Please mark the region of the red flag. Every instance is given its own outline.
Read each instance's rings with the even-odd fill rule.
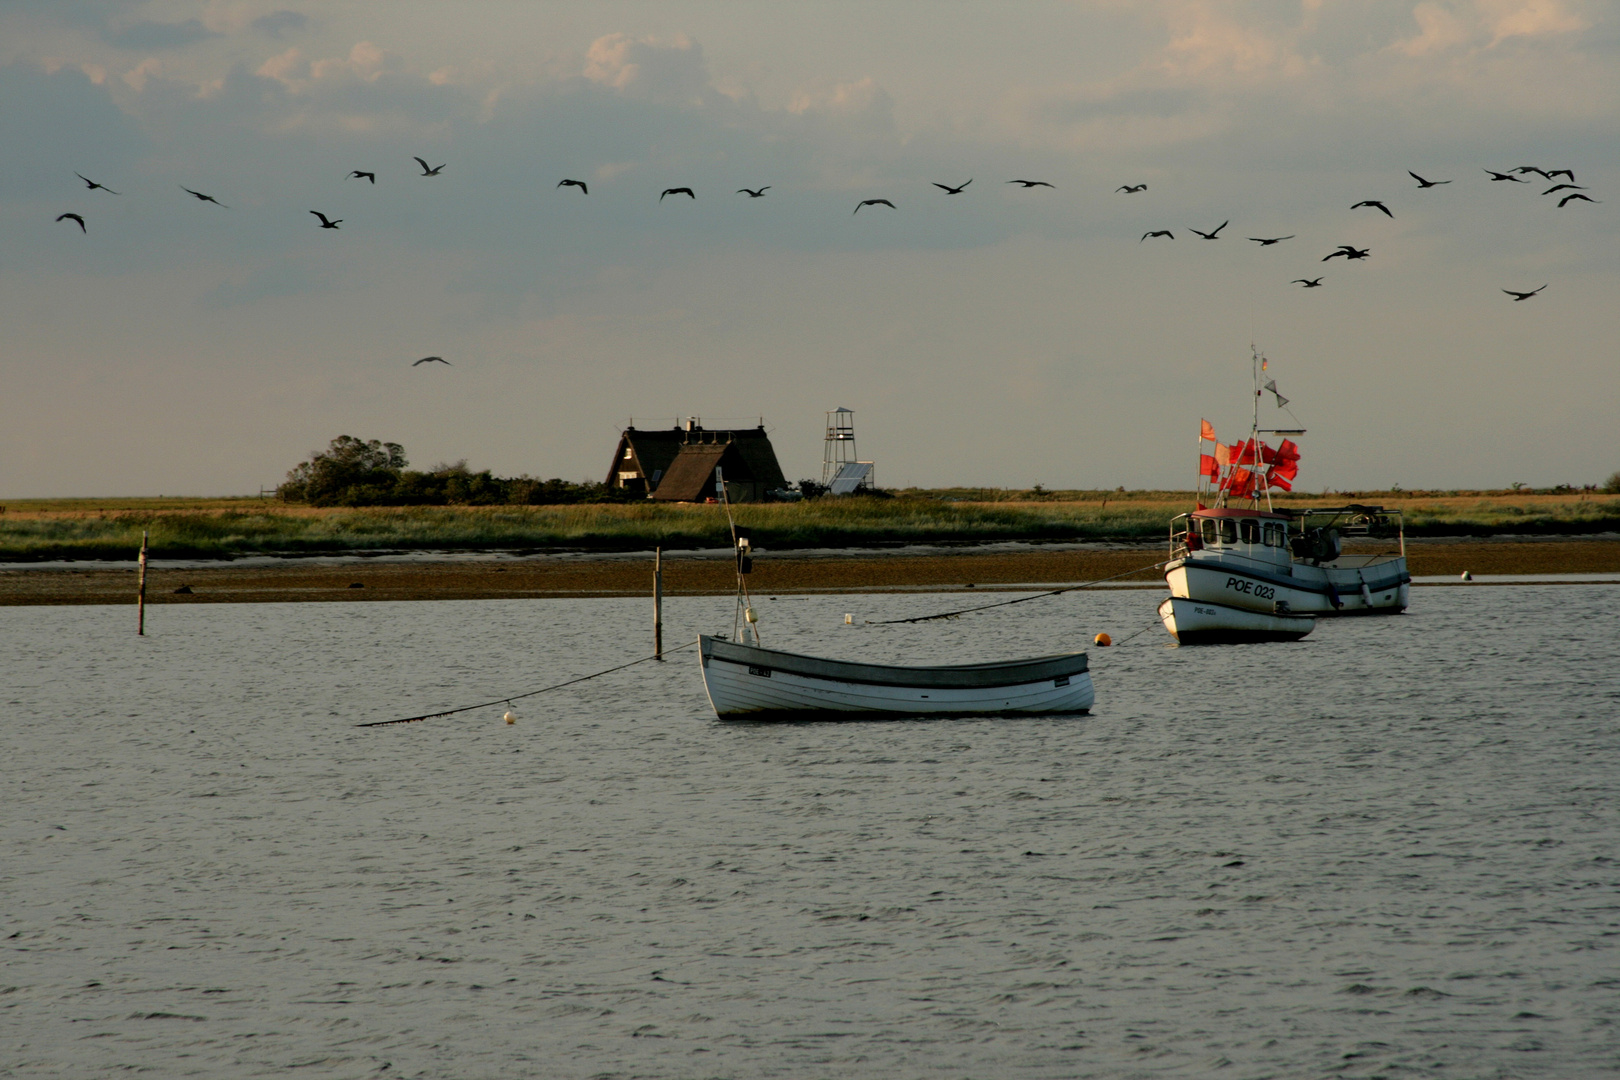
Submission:
[[[1298,472],[1298,464],[1294,461],[1279,461],[1270,469],[1270,474],[1289,480],[1295,479]]]
[[[1289,491],[1293,490],[1289,478],[1286,478],[1275,469],[1267,473],[1266,482],[1269,487]]]
[[[1254,440],[1246,440],[1237,447],[1238,453],[1236,464],[1243,465],[1254,464],[1256,460]]]
[[[1216,433],[1212,425],[1206,420],[1201,419],[1201,440],[1207,440],[1213,442],[1217,441]]]
[[[1235,457],[1233,453],[1234,448],[1217,442],[1215,446],[1215,452],[1214,456],[1219,466],[1231,465]]]
[[[1200,454],[1199,474],[1201,477],[1218,478],[1220,469],[1215,457],[1207,454]]]
[[[1273,464],[1277,459],[1277,452],[1263,441],[1259,443],[1260,455],[1260,460],[1266,464]]]
[[[1297,461],[1301,458],[1298,446],[1290,440],[1285,438],[1281,443],[1276,453],[1279,460]]]
[[[1226,489],[1230,494],[1238,498],[1253,498],[1255,494],[1256,482],[1256,475],[1250,469],[1238,468],[1233,471],[1227,482]]]

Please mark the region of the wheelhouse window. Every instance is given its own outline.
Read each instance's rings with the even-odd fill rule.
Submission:
[[[1221,541],[1227,544],[1235,543],[1237,539],[1237,524],[1233,519],[1222,519],[1219,523],[1219,532]]]
[[[1286,534],[1285,527],[1276,523],[1267,523],[1264,527],[1264,545],[1274,547],[1283,547],[1286,543]]]
[[[1217,543],[1217,527],[1215,521],[1209,518],[1205,518],[1201,520],[1200,527],[1201,535],[1203,540],[1206,545],[1213,545]]]
[[[1245,520],[1240,523],[1241,537],[1244,543],[1249,544],[1259,543],[1259,523],[1253,520]]]

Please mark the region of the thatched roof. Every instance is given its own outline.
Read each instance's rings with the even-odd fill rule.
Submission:
[[[723,476],[730,482],[755,482],[735,442],[705,445],[685,445],[680,447],[651,497],[656,500],[696,502],[715,496],[714,469],[721,466]]]
[[[787,483],[764,427],[745,429],[705,429],[700,426],[678,427],[664,429],[640,429],[632,427],[625,430],[615,453],[615,458],[606,482],[612,484],[621,465],[625,448],[631,449],[642,474],[648,478],[650,485],[661,485],[682,449],[733,445],[746,468],[746,477],[739,474],[736,478],[758,484],[765,490],[785,488]],[[731,477],[734,466],[727,466],[727,475]]]

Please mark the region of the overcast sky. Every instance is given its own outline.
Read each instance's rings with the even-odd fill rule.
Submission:
[[[602,479],[622,425],[764,416],[788,477],[819,477],[824,411],[847,405],[883,486],[1192,487],[1199,418],[1234,440],[1248,429],[1251,339],[1303,425],[1302,489],[1591,484],[1620,467],[1615,431],[1620,412],[1620,8],[1608,0],[907,3],[95,3],[0,3],[0,497],[254,493],[339,434],[403,442],[415,467],[460,459],[498,473]],[[1542,194],[1554,182],[1492,182],[1485,171],[1569,168],[1596,205]],[[1320,260],[1342,243],[1371,249],[1365,261]],[[413,155],[447,167],[424,179]],[[1450,184],[1420,190],[1406,170]],[[1500,291],[1548,288],[1524,303]],[[122,193],[87,190],[75,171]],[[310,209],[343,221],[322,231]]]

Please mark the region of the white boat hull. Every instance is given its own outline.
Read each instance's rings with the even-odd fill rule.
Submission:
[[[1267,613],[1277,611],[1280,602],[1290,613],[1323,615],[1390,614],[1401,612],[1409,603],[1409,578],[1404,557],[1374,562],[1362,567],[1291,565],[1289,573],[1243,559],[1200,553],[1168,563],[1165,576],[1173,597]]]
[[[1276,614],[1172,596],[1164,600],[1158,610],[1168,632],[1182,645],[1224,644],[1298,640],[1314,630],[1316,619],[1309,615]]]
[[[1092,708],[1095,695],[1084,652],[1009,664],[932,668],[910,668],[837,662],[770,651],[704,636],[701,646],[702,677],[712,706],[721,719],[866,719],[931,716],[1081,714]],[[979,682],[986,685],[948,685],[952,683]]]

